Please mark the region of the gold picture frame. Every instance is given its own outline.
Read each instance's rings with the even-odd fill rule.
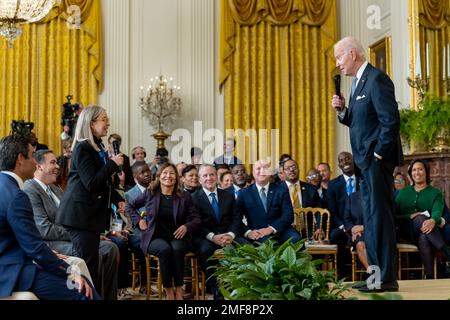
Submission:
[[[391,36],[382,39],[369,46],[368,54],[370,63],[377,68],[383,71],[392,79],[392,61]]]

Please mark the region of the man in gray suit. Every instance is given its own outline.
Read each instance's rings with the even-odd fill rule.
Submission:
[[[41,235],[51,249],[65,255],[74,256],[73,248],[68,234],[64,227],[55,224],[55,220],[59,204],[63,194],[60,188],[55,184],[59,168],[56,157],[51,150],[40,150],[35,153],[36,169],[33,179],[30,179],[25,182],[24,191],[30,199],[32,205],[35,223]],[[117,299],[117,263],[119,251],[116,245],[110,241],[101,241],[99,249],[100,257],[100,265],[99,269],[101,288],[96,288],[100,292],[104,299],[113,300]]]

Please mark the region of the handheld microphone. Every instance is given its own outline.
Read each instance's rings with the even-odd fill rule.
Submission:
[[[120,152],[119,148],[119,144],[117,140],[114,140],[112,143],[114,155],[118,155]]]
[[[340,88],[341,84],[341,76],[342,75],[338,74],[334,76],[335,91],[335,95],[340,96],[338,97],[342,98],[341,96],[341,92]]]
[[[112,142],[113,150],[114,155],[116,155],[120,154],[119,143],[117,140],[115,140]],[[122,166],[119,166],[120,171],[122,171]]]

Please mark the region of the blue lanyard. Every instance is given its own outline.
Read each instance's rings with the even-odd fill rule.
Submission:
[[[104,164],[108,163],[107,162],[107,156],[105,151],[101,149],[99,152],[99,155]]]

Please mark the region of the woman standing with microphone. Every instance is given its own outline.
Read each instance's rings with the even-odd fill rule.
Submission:
[[[77,122],[72,150],[72,162],[69,177],[68,187],[61,201],[56,218],[56,223],[65,226],[69,232],[75,255],[85,260],[94,283],[98,285],[99,250],[100,234],[108,228],[111,215],[111,203],[116,203],[119,208],[124,208],[123,198],[116,192],[112,185],[112,176],[121,171],[120,167],[123,163],[123,154],[116,154],[109,159],[103,145],[101,138],[107,135],[107,131],[109,127],[109,119],[104,108],[96,106],[91,106],[83,109]]]

